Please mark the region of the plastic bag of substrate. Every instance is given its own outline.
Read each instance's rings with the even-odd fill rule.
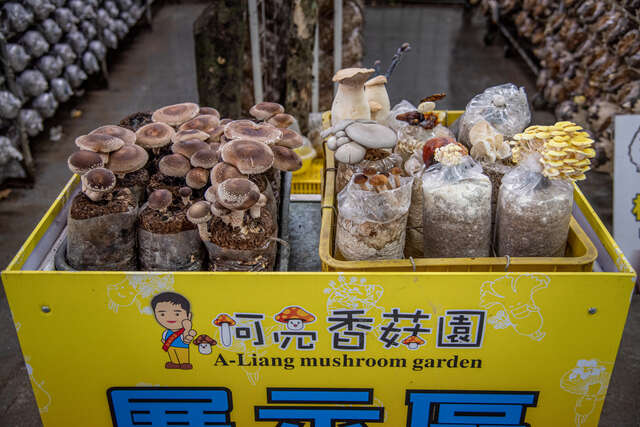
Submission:
[[[561,257],[565,254],[573,203],[573,186],[569,180],[551,180],[544,176],[536,154],[524,158],[521,164],[503,177],[498,198],[496,221],[496,251],[498,256],[525,257]]]
[[[167,234],[153,233],[138,227],[138,252],[141,270],[148,271],[202,271],[204,262],[204,254],[201,241],[199,237],[197,229],[188,230],[175,233]]]
[[[489,88],[472,98],[465,108],[465,113],[458,119],[458,140],[470,148],[469,131],[479,120],[484,119],[507,139],[518,133],[522,132],[529,123],[531,118],[531,114],[524,88],[520,88],[510,83]]]
[[[336,193],[341,192],[346,186],[355,174],[361,173],[366,169],[370,169],[378,173],[386,172],[395,167],[401,167],[403,162],[402,158],[399,154],[391,153],[381,149],[368,149],[365,159],[360,162],[353,164],[349,164],[338,162],[336,177]]]
[[[491,233],[491,184],[489,178],[483,174],[481,166],[468,156],[464,156],[459,164],[448,166],[439,162],[427,169],[422,176],[422,182],[424,199],[423,206],[424,258],[486,257],[490,255]]]
[[[411,190],[414,177],[399,177],[400,185],[396,188],[379,192],[363,190],[351,180],[345,189],[338,194],[338,214],[336,236],[336,244],[345,259],[349,261],[366,260],[402,259],[404,251],[408,213],[411,202]]]
[[[253,249],[242,249],[224,248],[210,241],[204,241],[204,245],[208,252],[211,271],[242,271],[246,272],[263,271],[273,271],[277,252],[277,242],[274,240],[267,240],[262,247]]]
[[[421,154],[415,152],[405,164],[404,168],[406,173],[415,178],[412,183],[411,198],[411,202],[408,214],[405,248],[405,257],[419,258],[423,257],[423,203],[424,197],[422,187],[422,175],[426,169],[422,160]]]

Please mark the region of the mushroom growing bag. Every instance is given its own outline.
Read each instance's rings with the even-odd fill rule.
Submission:
[[[459,164],[449,166],[439,163],[432,166],[425,171],[422,177],[422,185],[424,198],[423,207],[424,258],[484,257],[490,256],[491,230],[491,184],[488,177],[482,173],[482,167],[469,156],[465,156]]]
[[[351,180],[345,189],[338,194],[338,215],[336,235],[336,244],[345,259],[350,261],[363,260],[402,259],[405,244],[406,228],[409,207],[411,202],[411,190],[414,177],[399,177],[401,185],[396,188],[380,192],[362,190]]]
[[[530,155],[524,159],[520,165],[503,177],[499,193],[496,220],[496,251],[498,256],[527,257],[564,257],[573,205],[573,186],[568,180],[551,180],[542,175],[538,156]]]
[[[138,232],[138,242],[139,246],[138,251],[141,270],[148,271],[202,271],[204,262],[204,254],[197,229],[189,230],[168,234],[152,233],[139,227]]]
[[[366,155],[377,154],[384,153],[384,157],[376,159],[368,160],[365,156],[365,159],[358,163],[353,164],[349,164],[338,162],[338,166],[336,176],[336,192],[340,192],[344,189],[355,174],[361,173],[366,169],[373,169],[377,173],[385,172],[395,167],[402,167],[403,158],[398,154],[392,153],[388,153],[383,150],[372,150]]]

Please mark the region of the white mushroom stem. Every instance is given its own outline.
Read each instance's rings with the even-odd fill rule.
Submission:
[[[259,218],[261,213],[261,208],[265,206],[266,206],[267,200],[265,195],[261,194],[259,199],[257,203],[253,206],[250,209],[250,214],[252,218]]]
[[[417,343],[411,343],[408,345],[409,349],[410,349],[414,350],[418,348],[418,347]]]
[[[232,210],[230,214],[229,214],[231,221],[231,226],[237,228],[241,227],[243,224],[245,211],[243,210]]]
[[[197,224],[198,229],[201,240],[206,241],[210,241],[211,239],[211,235],[208,230],[208,226],[207,222],[205,222]]]
[[[232,341],[231,330],[230,325],[225,322],[220,325],[221,330],[220,331],[220,336],[223,347],[227,347],[231,346]]]
[[[105,153],[98,153],[102,160],[105,165],[108,163],[109,159],[109,154]]]
[[[185,206],[189,204],[190,202],[190,197],[181,196],[182,201]]]
[[[91,200],[95,202],[97,202],[103,200],[106,193],[104,192],[98,192],[87,189],[85,189],[84,194]]]
[[[370,107],[365,96],[364,86],[362,84],[354,86],[346,84],[339,84],[338,89],[333,102],[331,116],[333,126],[343,119],[371,119]]]

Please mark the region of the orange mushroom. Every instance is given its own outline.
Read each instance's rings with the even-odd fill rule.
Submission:
[[[237,323],[229,316],[223,313],[222,312],[213,322],[213,324],[221,328],[220,333],[220,338],[223,346],[227,347],[231,346],[232,340],[231,331],[230,327]]]
[[[417,336],[413,335],[402,341],[403,344],[407,345],[409,349],[414,350],[418,348],[418,346],[422,345],[426,342]]]
[[[287,329],[294,330],[302,330],[304,327],[304,323],[309,323],[315,321],[315,316],[309,313],[300,307],[295,306],[291,306],[286,308],[280,313],[275,316],[275,320],[282,323],[286,323]]]

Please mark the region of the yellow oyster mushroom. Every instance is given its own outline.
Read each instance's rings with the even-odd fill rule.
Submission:
[[[572,126],[567,126],[562,129],[566,132],[575,132],[583,130],[581,126],[574,125]]]
[[[568,121],[562,121],[554,123],[554,126],[558,126],[563,128],[569,126],[575,126],[575,123]]]

